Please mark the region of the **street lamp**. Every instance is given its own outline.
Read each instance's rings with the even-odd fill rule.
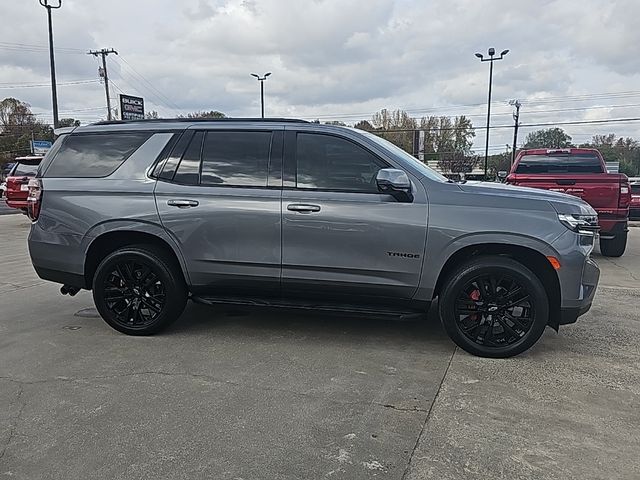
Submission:
[[[39,0],[40,5],[47,9],[48,21],[49,44],[50,64],[53,111],[53,120],[54,128],[58,128],[58,108],[57,95],[55,71],[55,64],[54,53],[53,38],[52,21],[51,10],[60,8],[63,0],[57,0],[57,5],[50,4],[48,0]]]
[[[264,82],[271,74],[271,72],[266,72],[261,78],[258,74],[252,73],[251,76],[255,77],[260,82],[261,104],[261,118],[264,118]]]
[[[488,93],[487,118],[486,133],[485,158],[484,173],[484,179],[487,180],[488,172],[488,157],[489,139],[490,117],[492,86],[493,62],[497,60],[501,60],[510,51],[506,49],[501,52],[499,57],[495,57],[495,48],[492,47],[488,49],[489,58],[485,58],[481,53],[475,53],[475,56],[479,58],[481,62],[490,62],[489,82]]]

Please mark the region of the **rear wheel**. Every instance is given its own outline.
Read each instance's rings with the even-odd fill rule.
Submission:
[[[622,233],[618,234],[613,238],[609,239],[600,238],[600,250],[603,256],[612,257],[619,257],[623,255],[625,251],[627,242],[627,232]]]
[[[484,357],[503,358],[520,354],[535,344],[542,334],[547,324],[549,311],[548,299],[543,285],[534,273],[522,264],[509,258],[500,256],[487,256],[475,259],[459,267],[450,275],[445,283],[439,298],[439,312],[445,329],[451,338],[459,347],[472,354]]]
[[[121,248],[110,254],[98,265],[93,281],[93,295],[97,310],[105,321],[116,330],[131,335],[148,335],[156,333],[168,326],[180,316],[186,304],[188,293],[178,266],[162,250],[150,246],[142,245]]]

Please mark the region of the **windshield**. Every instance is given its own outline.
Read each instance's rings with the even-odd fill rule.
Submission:
[[[413,156],[391,142],[371,133],[364,131],[358,131],[365,135],[379,145],[386,149],[391,151],[398,156],[402,157],[405,161],[409,162],[429,179],[442,182],[448,182],[448,179],[429,167],[424,163],[420,161]]]
[[[566,173],[586,174],[591,173],[604,173],[601,161],[599,157],[593,154],[577,154],[565,155],[559,154],[557,155],[524,155],[519,162],[515,172],[517,174],[550,174],[555,173],[559,174]]]

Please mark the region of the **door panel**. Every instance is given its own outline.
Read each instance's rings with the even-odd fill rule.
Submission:
[[[182,143],[183,152],[171,153],[172,162],[166,162],[175,171],[169,175],[160,175],[155,191],[157,208],[163,225],[180,246],[186,262],[194,292],[219,296],[267,296],[280,294],[281,252],[281,187],[275,179],[281,179],[282,131],[248,130],[236,130],[219,128],[194,133],[189,144]]]
[[[389,196],[371,194],[324,192],[307,192],[284,190],[283,195],[283,257],[282,284],[283,292],[287,295],[295,293],[314,298],[333,298],[344,301],[353,300],[386,303],[391,300],[411,299],[419,282],[426,239],[427,208],[425,204],[399,203]],[[319,211],[306,213],[288,210],[288,206],[294,204],[315,205],[320,207]]]
[[[364,147],[349,139],[307,132],[286,132],[285,144],[285,189],[282,194],[282,286],[284,295],[352,303],[385,303],[408,302],[414,294],[419,283],[426,240],[428,211],[426,193],[420,183],[414,177],[414,201],[410,203],[399,202],[390,195],[376,194],[375,174],[381,168],[392,166]]]
[[[195,290],[211,294],[227,295],[244,294],[275,294],[279,292],[281,224],[280,209],[280,189],[233,188],[178,185],[159,181],[156,187],[156,202],[163,225],[176,240],[181,247]],[[183,202],[196,202],[196,206],[169,205]]]

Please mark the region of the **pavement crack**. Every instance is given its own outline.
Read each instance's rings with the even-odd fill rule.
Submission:
[[[428,410],[417,407],[405,408],[407,407],[400,407],[390,404],[386,404],[376,403],[374,404],[385,408],[390,408],[397,411],[406,412],[421,412],[426,413],[429,411]]]
[[[401,479],[403,480],[407,477],[413,457],[417,449],[417,447],[432,413],[433,408],[437,401],[455,354],[457,350],[457,346],[454,348],[448,363],[446,367],[439,385],[433,400],[428,410],[415,443],[411,452]]]
[[[23,411],[26,406],[26,401],[23,401],[22,398],[24,391],[24,386],[19,382],[15,382],[19,384],[19,389],[14,404],[20,402],[20,406],[17,413],[11,422],[11,426],[9,431],[9,435],[0,453],[0,460],[2,460],[12,441],[17,434],[16,433],[18,425],[22,416]]]

